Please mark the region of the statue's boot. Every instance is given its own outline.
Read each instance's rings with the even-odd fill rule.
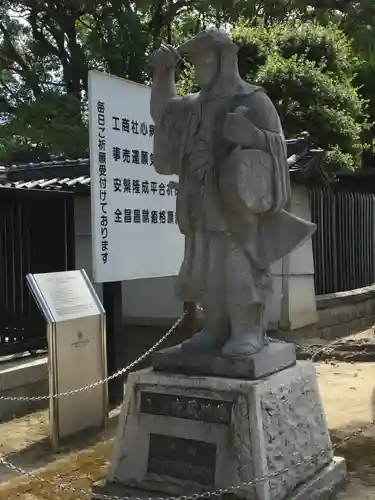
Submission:
[[[206,353],[219,354],[223,345],[229,340],[230,330],[229,318],[226,314],[226,310],[221,310],[217,307],[211,307],[207,306],[203,308],[205,317],[203,329],[198,332],[181,344],[181,349],[184,354],[199,354],[203,352]]]
[[[222,349],[222,354],[225,357],[240,356],[246,356],[255,354],[261,350],[268,342],[265,333],[264,310],[263,304],[235,304],[229,309],[230,317],[231,336],[229,340]]]

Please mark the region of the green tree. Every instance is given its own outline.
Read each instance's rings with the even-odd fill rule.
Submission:
[[[79,156],[87,151],[87,133],[82,118],[82,91],[87,85],[87,66],[83,49],[78,39],[76,25],[79,14],[79,9],[64,10],[65,2],[26,1],[22,2],[3,2],[0,11],[0,76],[1,94],[0,111],[3,124],[0,131],[0,158],[7,162],[28,161],[48,159],[51,154],[59,155],[64,154]]]
[[[321,25],[316,22],[287,21],[267,27],[261,25],[248,28],[244,22],[233,31],[233,37],[241,47],[240,52],[241,73],[248,79],[263,86],[267,91],[278,108],[287,136],[294,136],[307,128],[315,144],[330,151],[329,160],[333,169],[342,168],[357,168],[360,164],[360,155],[363,148],[363,137],[369,127],[366,102],[361,97],[354,83],[355,74],[353,64],[354,56],[349,38],[335,24]]]
[[[95,68],[139,82],[149,82],[148,55],[162,39],[177,44],[210,25],[223,26],[233,30],[233,35],[241,48],[239,54],[241,72],[246,78],[264,85],[278,106],[288,134],[293,135],[309,127],[317,144],[332,148],[339,153],[342,166],[353,166],[366,128],[365,105],[354,85],[366,82],[361,91],[365,98],[372,93],[372,66],[365,65],[359,49],[368,55],[371,40],[365,36],[365,20],[370,11],[363,0],[350,9],[344,1],[322,0],[312,8],[305,0],[250,1],[240,0],[219,0],[213,3],[205,0],[57,0],[3,0],[0,7],[0,118],[3,125],[0,130],[0,162],[44,160],[54,156],[76,157],[89,154],[86,119],[87,73],[89,68]],[[181,66],[180,92],[187,92],[194,84],[191,69],[187,63]],[[355,46],[358,62],[355,61],[350,41],[337,26],[353,34],[356,26],[362,27],[361,36],[356,36]],[[281,21],[300,17],[306,24]],[[358,70],[357,80],[353,81],[354,61]],[[321,24],[310,20],[319,19]]]
[[[76,157],[88,154],[87,126],[84,113],[86,102],[88,68],[95,68],[139,82],[145,82],[149,78],[147,60],[149,53],[163,38],[174,42],[190,32],[188,11],[198,15],[200,21],[211,20],[221,12],[219,1],[216,9],[210,8],[207,0],[137,0],[133,2],[125,0],[3,0],[0,5],[0,117],[2,124],[0,132],[0,163],[46,160],[53,156],[65,156]]]

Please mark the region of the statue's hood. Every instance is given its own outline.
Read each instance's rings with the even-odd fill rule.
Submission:
[[[238,64],[237,57],[238,47],[231,39],[229,35],[225,32],[215,28],[199,33],[199,34],[179,47],[178,50],[181,54],[185,54],[189,57],[193,54],[200,54],[205,51],[214,49],[217,55],[219,61],[217,74],[213,78],[209,86],[201,91],[201,96],[206,97],[229,98],[233,96],[241,85],[241,79],[238,70]]]

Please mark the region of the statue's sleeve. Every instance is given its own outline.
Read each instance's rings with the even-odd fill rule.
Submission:
[[[264,138],[265,151],[269,153],[272,157],[274,169],[274,183],[273,210],[277,211],[284,208],[289,202],[291,195],[291,189],[289,171],[287,160],[287,152],[284,134],[282,128],[279,116],[275,107],[271,100],[263,89],[251,93],[242,105],[247,109],[245,116],[262,134]]]
[[[154,140],[154,168],[159,174],[168,175],[179,175],[185,129],[188,112],[188,99],[176,97],[171,99],[167,105],[162,117],[155,125]]]

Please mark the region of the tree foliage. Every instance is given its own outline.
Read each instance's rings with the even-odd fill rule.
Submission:
[[[88,139],[86,119],[87,78],[88,68],[95,68],[139,82],[149,81],[148,56],[162,39],[177,44],[211,25],[222,26],[231,31],[240,48],[239,59],[241,72],[245,78],[263,85],[277,105],[288,135],[294,135],[306,129],[311,133],[316,144],[330,149],[333,168],[355,168],[364,142],[371,140],[371,131],[366,120],[366,98],[371,102],[368,107],[371,121],[375,121],[374,77],[375,61],[373,54],[375,21],[372,1],[364,0],[352,3],[341,0],[317,0],[312,7],[306,0],[219,0],[212,2],[204,0],[47,0],[2,0],[0,7],[0,163],[42,160],[63,156],[78,157],[88,155]],[[180,92],[187,92],[195,86],[191,67],[186,63],[181,67]]]
[[[353,68],[354,54],[348,37],[335,25],[331,24],[324,26],[314,21],[291,21],[275,23],[268,27],[263,23],[249,27],[246,21],[242,21],[232,32],[232,37],[239,46],[239,68],[242,77],[265,88],[278,110],[287,136],[294,137],[308,129],[316,146],[329,150],[329,161],[333,169],[348,168],[353,169],[360,164],[360,154],[364,147],[363,137],[369,127],[366,102],[361,96],[354,82],[355,75]],[[187,68],[180,84],[181,94],[195,89],[191,69]]]

